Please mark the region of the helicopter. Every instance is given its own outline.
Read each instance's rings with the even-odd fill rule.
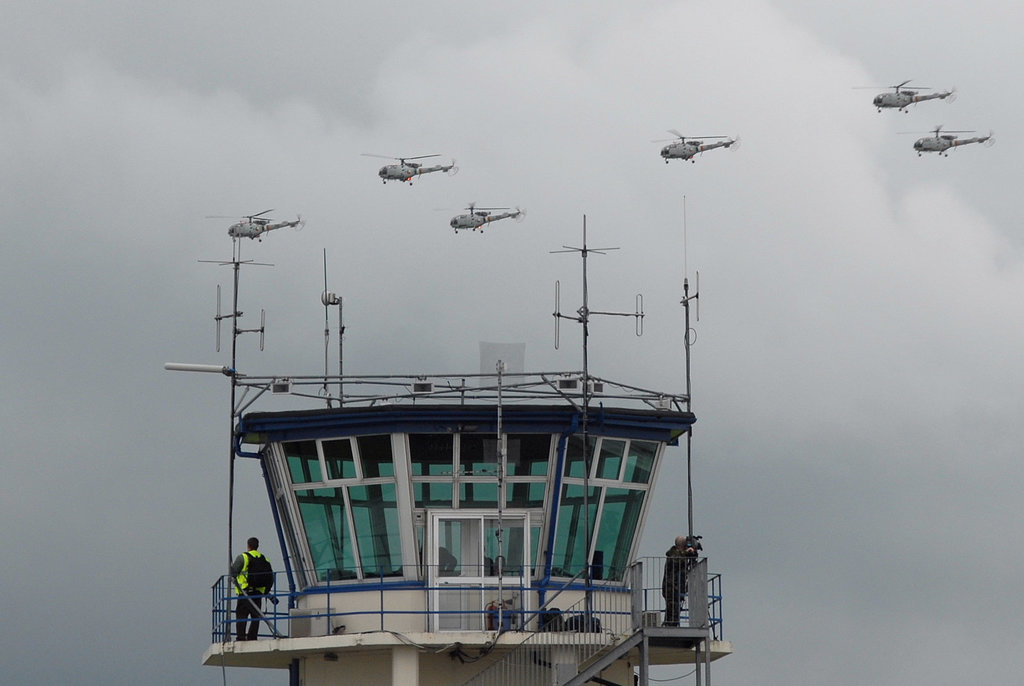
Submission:
[[[880,113],[883,108],[894,108],[908,114],[907,107],[916,103],[934,99],[946,99],[950,102],[956,101],[956,91],[955,87],[949,90],[927,94],[918,94],[922,90],[933,90],[926,87],[916,87],[912,90],[903,88],[911,81],[908,80],[890,87],[894,91],[879,94],[873,99],[873,103]]]
[[[660,155],[668,165],[669,159],[678,159],[689,160],[694,163],[696,154],[721,147],[728,148],[732,146],[739,147],[739,138],[729,138],[725,136],[710,136],[686,137],[674,129],[668,131],[679,139],[661,148]],[[726,139],[718,142],[704,143],[703,140]]]
[[[508,210],[510,208],[477,208],[474,202],[467,206],[468,214],[457,215],[450,220],[450,225],[457,234],[461,230],[481,231],[485,224],[507,218],[511,218],[521,221],[525,218],[526,212],[518,207],[514,210],[502,212],[498,214],[491,214],[491,211]]]
[[[274,210],[269,209],[259,213],[242,217],[241,220],[230,226],[227,234],[233,238],[246,238],[262,240],[261,235],[276,229],[293,227],[302,228],[305,223],[300,214],[295,221],[287,221],[272,223],[270,219],[262,216]],[[220,216],[211,216],[210,218],[228,218]]]
[[[424,167],[421,163],[410,161],[440,156],[436,154],[408,157],[393,157],[368,153],[363,153],[362,156],[376,157],[397,160],[399,164],[389,164],[380,168],[378,175],[385,184],[389,180],[407,182],[411,185],[413,177],[424,174],[435,172],[445,172],[453,175],[458,172],[454,159],[448,164],[442,164]]]
[[[973,143],[982,143],[989,147],[995,142],[991,131],[987,136],[960,139],[954,133],[973,133],[973,131],[952,131],[940,134],[942,127],[938,126],[933,131],[934,135],[918,139],[913,146],[919,157],[925,152],[936,152],[944,156],[948,156],[948,149]]]

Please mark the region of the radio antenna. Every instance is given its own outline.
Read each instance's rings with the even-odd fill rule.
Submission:
[[[586,537],[586,606],[588,617],[591,610],[592,564],[590,548],[592,541],[592,524],[589,511],[589,480],[591,456],[589,442],[588,419],[590,398],[592,393],[592,385],[589,375],[588,347],[589,343],[589,322],[592,315],[623,316],[634,317],[636,324],[636,336],[642,335],[642,323],[644,315],[642,307],[642,296],[637,294],[635,313],[592,311],[589,306],[587,260],[590,253],[602,254],[619,248],[587,248],[586,214],[583,219],[583,240],[582,247],[563,246],[563,250],[551,251],[555,253],[572,252],[581,254],[583,268],[583,304],[577,311],[576,316],[565,315],[560,312],[559,295],[559,282],[555,283],[556,307],[554,315],[556,322],[556,350],[558,345],[558,328],[557,324],[560,319],[570,319],[583,325],[583,392],[582,415],[584,478],[583,501]]]
[[[684,350],[686,405],[687,410],[691,411],[691,349],[696,340],[696,331],[690,326],[690,307],[691,301],[695,306],[696,321],[699,321],[699,270],[696,274],[696,281],[694,294],[690,295],[688,277],[688,269],[686,261],[686,199],[684,195],[683,202],[684,268],[683,289],[683,297],[681,301],[684,311]],[[692,425],[687,432],[686,445],[687,479],[688,534],[692,539],[694,535],[693,514],[692,457]]]
[[[249,260],[242,260],[240,256],[241,239],[233,237],[232,261],[199,260],[199,262],[214,263],[223,266],[231,265],[233,272],[232,310],[230,314],[222,314],[220,304],[220,288],[218,284],[217,311],[215,318],[217,329],[217,351],[220,351],[220,325],[222,320],[230,319],[232,323],[231,354],[231,370],[237,369],[237,342],[240,334],[258,332],[260,336],[260,350],[263,351],[265,324],[265,312],[261,310],[261,320],[259,329],[239,329],[238,322],[243,314],[238,308],[240,269],[242,265],[253,266],[274,266],[267,263],[259,263]],[[234,443],[234,422],[238,381],[236,375],[233,371],[230,375],[231,383],[230,397],[231,411],[229,417],[229,488],[228,511],[228,562],[232,561],[234,479],[235,460]]]
[[[328,361],[330,332],[329,327],[329,306],[338,305],[338,364],[339,368],[338,377],[338,401],[339,407],[343,405],[343,336],[345,328],[343,322],[343,303],[342,298],[328,290],[326,247],[323,251],[324,275],[324,289],[321,296],[321,301],[324,306],[325,323],[324,327],[324,377],[323,394],[326,398],[327,406],[331,407],[332,400],[329,390],[329,365]]]

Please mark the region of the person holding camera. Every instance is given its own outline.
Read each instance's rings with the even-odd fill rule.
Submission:
[[[666,553],[662,585],[662,594],[665,599],[666,605],[664,626],[679,626],[680,608],[683,596],[686,592],[686,577],[688,572],[696,564],[698,551],[702,549],[698,537],[683,536],[676,536],[674,544]]]

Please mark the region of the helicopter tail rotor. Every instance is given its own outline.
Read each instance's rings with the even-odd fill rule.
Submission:
[[[297,223],[294,227],[296,231],[301,231],[304,227],[306,223],[306,220],[302,218],[300,213],[297,217]]]
[[[525,218],[526,214],[526,210],[517,207],[516,210],[517,214],[515,220],[517,223],[522,222]]]
[[[457,175],[460,169],[455,165],[456,160],[452,159],[450,168],[446,171],[447,175],[452,176]]]
[[[741,145],[741,141],[740,137],[737,136],[732,142],[729,146],[730,150],[734,150],[738,149]]]
[[[949,103],[956,101],[957,97],[957,90],[955,86],[954,86],[946,97],[945,100]]]
[[[990,147],[995,144],[995,139],[992,131],[990,129],[989,135],[983,143],[984,147]]]

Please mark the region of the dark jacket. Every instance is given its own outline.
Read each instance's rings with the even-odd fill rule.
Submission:
[[[688,555],[684,550],[673,545],[665,554],[665,563],[662,586],[662,594],[665,598],[686,592],[686,574],[695,564],[697,560],[697,555],[695,551]]]

